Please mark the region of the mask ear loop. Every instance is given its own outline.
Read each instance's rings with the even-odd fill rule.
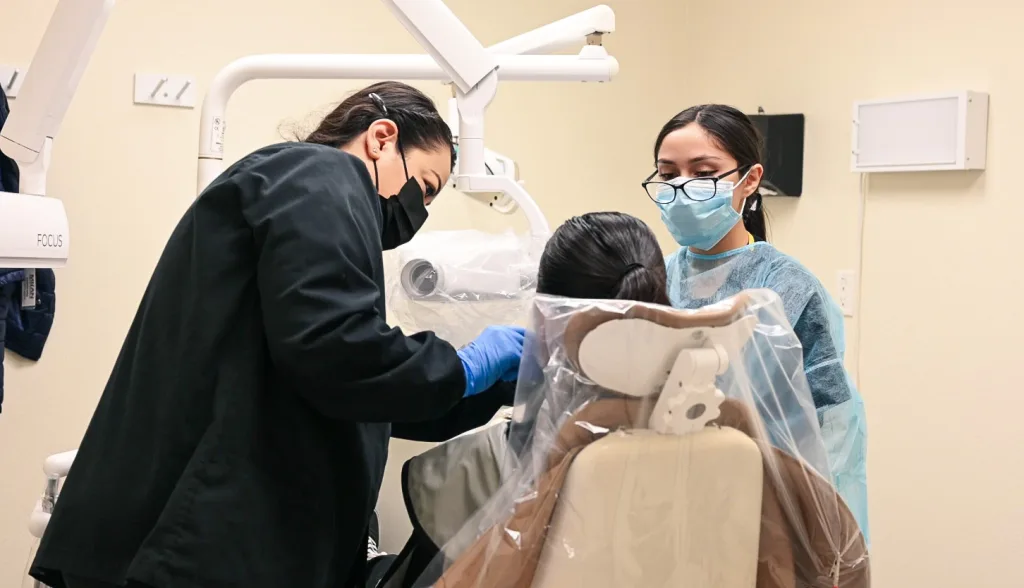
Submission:
[[[399,134],[396,140],[396,144],[402,159],[404,173],[408,183],[409,178],[406,157],[402,143],[401,134],[401,130],[397,122],[393,117],[389,119],[397,125]],[[381,97],[375,93],[369,93],[368,97],[374,104],[380,112],[384,118],[389,118],[389,113],[385,103]],[[375,178],[377,178],[376,161],[374,162],[375,170]],[[378,181],[378,190],[379,192],[379,178]]]
[[[749,216],[761,208],[762,204],[762,196],[760,192],[760,185],[758,185],[751,194],[744,199],[741,214],[742,222],[746,223]],[[751,172],[753,165],[738,183],[737,186],[745,181]],[[751,243],[755,242],[756,238],[748,232]]]
[[[749,212],[756,211],[761,202],[761,196],[759,191],[760,185],[751,192],[751,194],[744,198],[744,201],[742,213],[744,216]],[[752,170],[753,166],[752,164],[736,184],[737,188],[747,180]]]

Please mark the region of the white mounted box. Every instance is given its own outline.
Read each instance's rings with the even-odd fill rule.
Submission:
[[[852,171],[862,173],[967,170],[982,170],[986,167],[987,150],[988,94],[966,91],[911,98],[855,102],[853,114],[852,151],[851,165]]]

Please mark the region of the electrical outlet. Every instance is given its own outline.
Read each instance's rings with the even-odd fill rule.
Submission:
[[[842,270],[838,272],[838,303],[846,317],[853,317],[856,309],[857,299],[857,275],[855,271],[851,270]]]

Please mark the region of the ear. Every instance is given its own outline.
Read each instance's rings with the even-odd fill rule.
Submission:
[[[759,164],[755,164],[750,169],[745,181],[741,187],[740,191],[744,199],[752,195],[756,190],[760,184],[763,176],[764,170],[763,165]]]
[[[393,149],[397,141],[398,133],[397,125],[393,121],[386,119],[381,119],[371,123],[366,132],[366,147],[367,153],[371,160],[377,161],[383,156],[385,151],[389,149]]]

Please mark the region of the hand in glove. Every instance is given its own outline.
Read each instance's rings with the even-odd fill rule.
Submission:
[[[472,396],[486,390],[499,381],[514,381],[517,376],[523,350],[525,330],[519,327],[494,326],[486,328],[481,335],[468,345],[457,352],[463,364],[466,380],[466,387],[464,397]]]

